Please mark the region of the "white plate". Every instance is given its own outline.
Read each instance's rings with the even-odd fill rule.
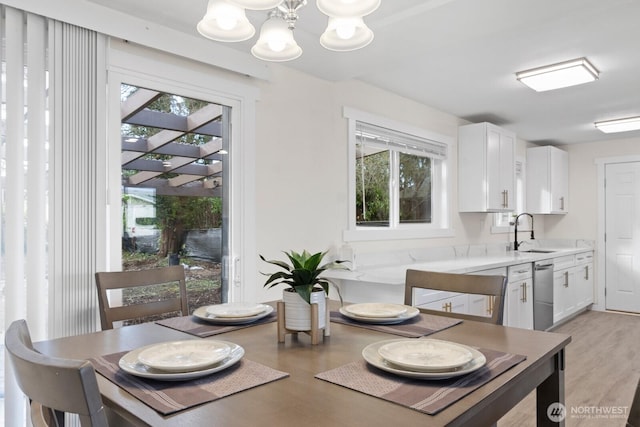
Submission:
[[[270,305],[266,305],[266,310],[256,315],[244,317],[219,317],[209,314],[207,311],[208,306],[200,307],[193,312],[193,315],[198,318],[207,322],[217,324],[226,324],[237,325],[249,323],[254,322],[267,316],[273,312],[274,308]]]
[[[351,314],[359,317],[380,318],[399,317],[407,311],[407,306],[398,304],[380,303],[361,303],[359,304],[354,304],[343,307],[345,310]]]
[[[470,362],[474,358],[469,347],[450,342],[432,339],[409,339],[386,344],[380,347],[378,351],[383,358],[397,366],[411,370],[427,372],[441,371],[449,371],[460,367]]]
[[[435,380],[451,378],[468,374],[482,368],[486,363],[486,358],[482,353],[470,347],[469,348],[473,355],[473,359],[468,364],[464,365],[457,369],[445,372],[420,372],[403,369],[387,361],[380,355],[378,351],[381,346],[397,341],[404,341],[404,339],[399,340],[387,340],[374,343],[364,348],[362,352],[363,358],[370,364],[380,369],[397,375],[416,379]]]
[[[230,347],[225,343],[219,341],[209,340],[190,340],[186,341],[180,341],[166,342],[153,345],[146,348],[138,354],[138,360],[145,365],[152,368],[165,371],[176,372],[184,372],[198,370],[216,364],[228,356],[230,352]]]
[[[231,318],[244,318],[258,315],[263,312],[266,311],[268,306],[263,304],[257,304],[238,302],[234,302],[232,303],[226,303],[207,306],[206,310],[208,314],[218,317]]]
[[[338,310],[341,314],[348,318],[359,322],[375,324],[394,324],[401,323],[418,315],[421,312],[416,308],[407,306],[407,311],[403,314],[399,316],[384,318],[362,317],[349,313],[343,306]]]
[[[131,375],[158,380],[169,381],[181,381],[205,376],[225,369],[237,363],[244,356],[244,348],[234,343],[223,341],[217,341],[225,343],[230,347],[230,354],[224,359],[218,363],[205,369],[188,372],[167,372],[154,369],[143,364],[138,361],[138,354],[150,346],[143,347],[133,350],[126,354],[120,359],[119,364],[120,368]]]

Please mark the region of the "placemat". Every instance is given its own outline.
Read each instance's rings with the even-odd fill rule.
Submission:
[[[138,377],[127,373],[121,370],[118,365],[119,360],[127,351],[90,359],[96,371],[134,396],[138,399],[163,415],[171,414],[206,402],[210,402],[242,391],[287,377],[288,373],[276,370],[253,361],[245,359],[240,360],[237,364],[219,372],[204,377],[183,381],[160,381]]]
[[[362,360],[357,361],[316,375],[317,378],[410,408],[427,414],[434,415],[465,396],[484,384],[526,359],[525,356],[484,349],[477,349],[485,355],[487,362],[485,366],[474,372],[460,377],[443,380],[417,380],[398,376],[379,369]]]
[[[382,325],[359,322],[348,318],[337,311],[330,311],[330,319],[332,322],[345,324],[363,328],[392,334],[412,338],[416,338],[429,335],[456,325],[462,323],[461,319],[422,313],[402,323],[389,325]]]
[[[233,331],[239,329],[245,328],[262,324],[274,322],[277,320],[275,309],[271,314],[254,322],[240,325],[222,325],[214,324],[201,320],[194,316],[187,316],[175,317],[156,321],[157,324],[184,332],[196,336],[203,338]]]

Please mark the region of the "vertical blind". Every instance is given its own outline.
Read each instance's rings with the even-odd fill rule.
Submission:
[[[106,182],[104,161],[106,148],[105,112],[106,94],[105,37],[94,32],[0,5],[2,14],[0,22],[2,81],[0,92],[2,102],[0,134],[0,188],[2,224],[0,235],[1,245],[0,282],[5,298],[0,314],[4,332],[12,321],[23,318],[27,320],[34,341],[94,331],[97,327],[96,294],[93,279],[98,258],[105,255],[100,243],[104,221]],[[8,360],[5,360],[5,423],[7,427],[24,425],[26,406],[23,395],[17,387]]]

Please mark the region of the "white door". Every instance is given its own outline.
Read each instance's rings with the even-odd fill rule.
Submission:
[[[605,291],[606,309],[633,312],[640,312],[640,162],[606,164],[605,171],[606,186],[605,191]]]

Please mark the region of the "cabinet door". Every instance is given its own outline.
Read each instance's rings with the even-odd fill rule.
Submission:
[[[488,209],[497,211],[514,210],[514,189],[515,173],[514,146],[515,142],[512,136],[504,132],[499,128],[491,126],[487,128],[487,177],[488,203]]]
[[[468,294],[468,314],[480,316],[490,317],[489,308],[489,297],[485,295],[473,294]]]
[[[576,266],[574,271],[576,302],[576,309],[581,309],[593,303],[593,263],[587,263]]]
[[[529,278],[527,279],[509,282],[507,290],[505,320],[504,324],[507,326],[529,329],[533,329],[533,307],[532,280]]]
[[[550,171],[551,177],[550,181],[551,213],[566,213],[568,210],[568,153],[563,150],[555,149],[550,151]]]
[[[523,281],[522,285],[524,294],[522,303],[520,306],[520,314],[519,319],[521,329],[522,328],[533,330],[534,326],[533,317],[533,285],[532,279],[528,279]]]

